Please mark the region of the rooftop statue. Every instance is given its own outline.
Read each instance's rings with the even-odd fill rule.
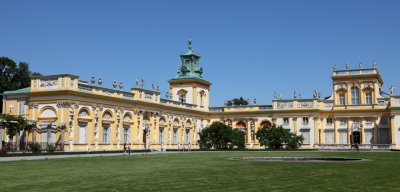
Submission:
[[[396,87],[392,86],[390,88],[390,94],[393,95],[395,94],[395,88]]]

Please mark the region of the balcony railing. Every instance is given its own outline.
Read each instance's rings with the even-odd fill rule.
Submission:
[[[378,70],[376,69],[352,69],[350,70],[342,70],[334,71],[334,76],[353,75],[366,74],[379,74]]]
[[[119,90],[112,89],[101,87],[90,85],[82,83],[79,83],[78,86],[78,90],[82,92],[90,93],[95,94],[104,95],[118,97],[122,97],[126,99],[133,99],[134,94],[132,93]]]
[[[167,105],[171,105],[178,106],[190,109],[194,109],[198,106],[194,104],[185,103],[177,101],[166,99],[160,99],[161,104]]]

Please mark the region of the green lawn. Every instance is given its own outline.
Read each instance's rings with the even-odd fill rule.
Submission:
[[[13,191],[337,191],[400,191],[400,152],[265,152],[201,152],[199,153],[189,153],[103,157],[75,158],[10,162],[0,162],[0,192]],[[336,157],[353,157],[369,159],[373,161],[353,162],[266,162],[234,161],[224,160],[227,158],[241,156],[313,156]]]

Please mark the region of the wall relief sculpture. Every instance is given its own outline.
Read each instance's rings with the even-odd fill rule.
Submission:
[[[40,83],[40,87],[38,88],[43,89],[54,89],[58,88],[58,79],[47,79],[45,80],[41,80]]]

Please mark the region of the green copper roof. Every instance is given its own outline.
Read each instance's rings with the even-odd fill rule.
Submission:
[[[189,39],[188,44],[188,50],[185,54],[181,54],[180,57],[181,57],[182,65],[177,72],[179,74],[170,80],[194,79],[198,79],[206,81],[202,76],[203,70],[200,66],[199,68],[199,62],[200,56],[193,51],[192,46],[192,41],[193,40]]]
[[[28,88],[17,89],[19,90],[7,91],[6,91],[2,94],[15,94],[26,93],[30,92],[30,87],[26,87]]]

